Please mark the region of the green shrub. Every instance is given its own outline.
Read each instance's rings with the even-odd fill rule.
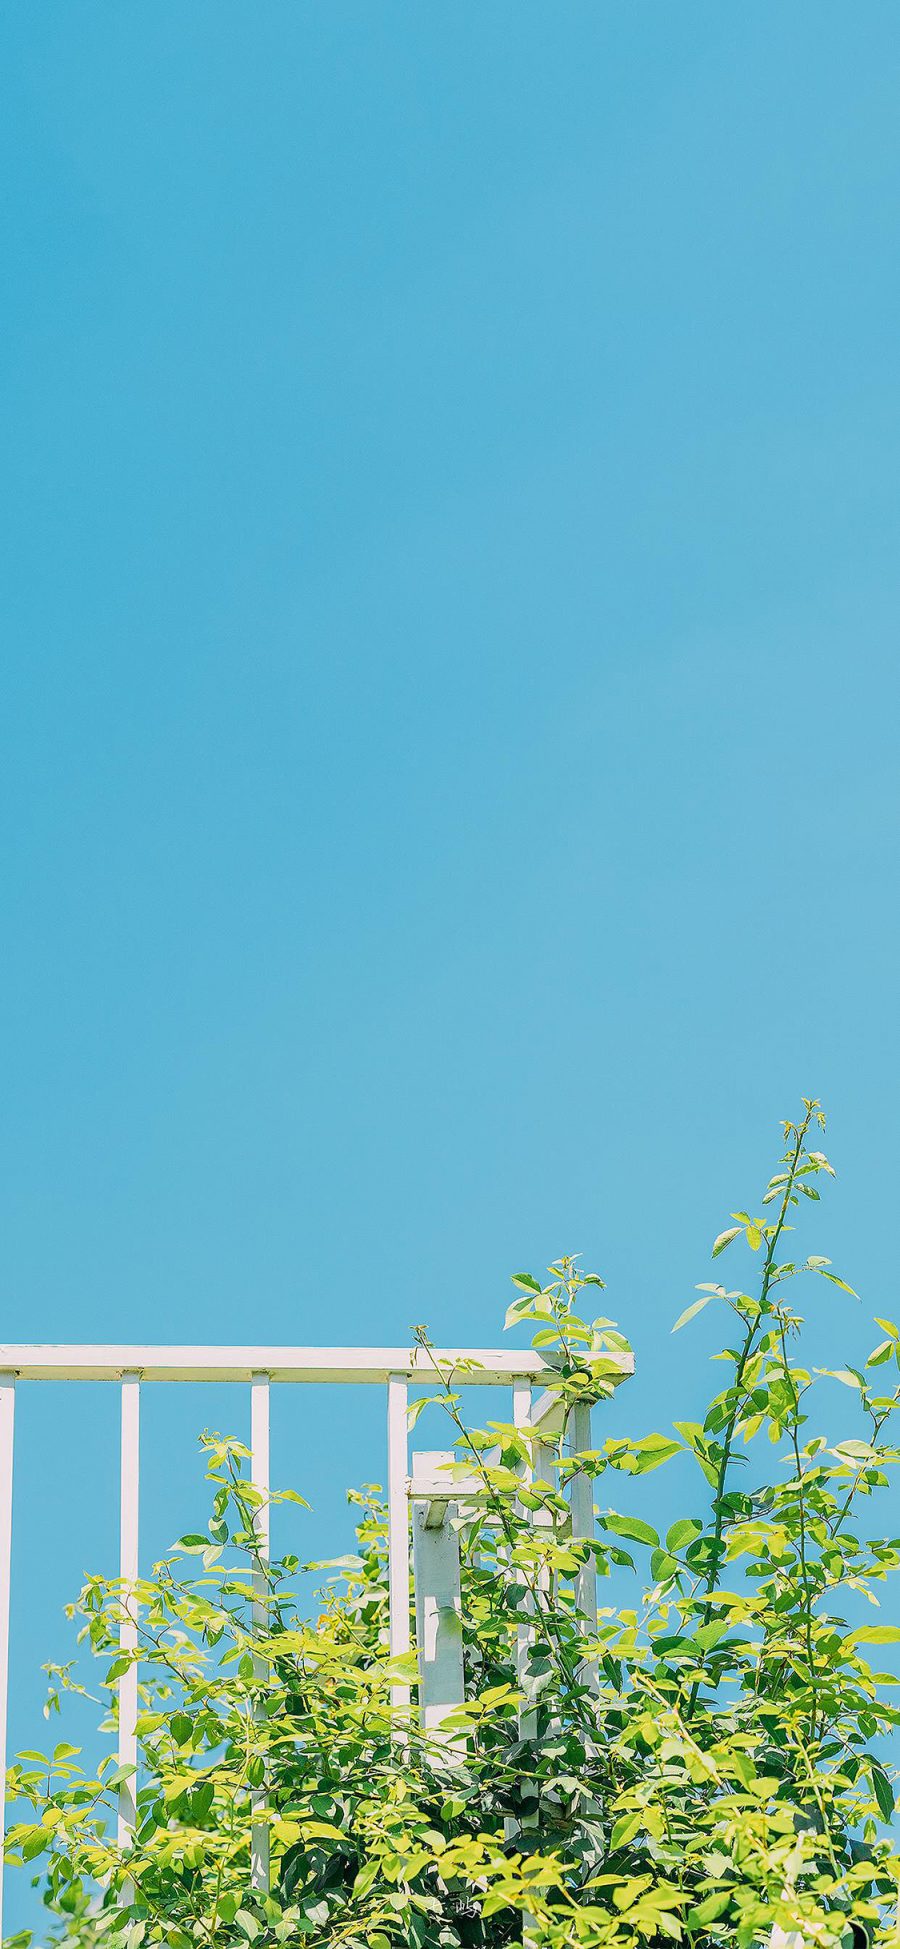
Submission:
[[[878,1941],[896,1944],[899,1859],[888,1831],[895,1794],[878,1742],[897,1725],[893,1676],[872,1670],[869,1653],[900,1638],[877,1607],[881,1587],[900,1562],[900,1541],[870,1538],[872,1501],[898,1457],[890,1436],[899,1398],[900,1331],[887,1320],[865,1370],[839,1371],[859,1421],[854,1438],[828,1439],[812,1416],[822,1379],[800,1365],[800,1318],[788,1300],[796,1277],[836,1279],[827,1259],[783,1257],[794,1207],[816,1200],[831,1167],[818,1149],[821,1109],[808,1101],[755,1217],[739,1211],[714,1244],[714,1255],[746,1253],[749,1291],[708,1284],[677,1324],[713,1304],[728,1325],[723,1382],[702,1423],[606,1442],[577,1459],[558,1450],[550,1481],[531,1482],[528,1439],[511,1425],[465,1429],[458,1398],[436,1373],[434,1391],[455,1418],[461,1458],[479,1470],[485,1501],[461,1523],[467,1704],[456,1720],[461,1755],[390,1721],[390,1685],[414,1673],[387,1658],[386,1521],[375,1490],[359,1496],[359,1555],[340,1564],[315,1620],[297,1614],[291,1558],[266,1570],[266,1631],[254,1630],[254,1497],[240,1443],[204,1437],[214,1503],[208,1535],[186,1537],[140,1587],[141,1762],[136,1843],[127,1855],[115,1843],[116,1759],[86,1777],[72,1746],[18,1759],[9,1787],[34,1813],[9,1834],[9,1857],[35,1864],[59,1938],[78,1943],[201,1945],[303,1943],[311,1949],[448,1949],[529,1939],[542,1945],[756,1944],[775,1926],[823,1946],[848,1937],[852,1918]],[[544,1284],[522,1275],[508,1320],[529,1323],[566,1405],[610,1393],[623,1340],[605,1319],[585,1325],[581,1313],[601,1282],[563,1259]],[[678,1519],[661,1538],[651,1523],[604,1506],[616,1471],[643,1477],[686,1449],[697,1462],[706,1514]],[[561,1484],[575,1465],[602,1485],[595,1557],[619,1601],[602,1609],[596,1631],[576,1612],[573,1590],[587,1547],[570,1539]],[[111,1688],[106,1730],[114,1730],[121,1588],[92,1576],[72,1608]],[[270,1826],[271,1894],[250,1887],[251,1816],[265,1788]],[[773,1444],[752,1488],[747,1458],[767,1436]]]

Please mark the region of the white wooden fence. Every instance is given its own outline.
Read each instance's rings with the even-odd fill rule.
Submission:
[[[459,1608],[459,1568],[455,1532],[446,1514],[465,1489],[441,1470],[447,1455],[416,1455],[409,1475],[407,1407],[409,1387],[433,1388],[437,1372],[454,1387],[511,1386],[514,1422],[534,1430],[537,1444],[559,1426],[559,1399],[549,1388],[532,1405],[532,1387],[548,1371],[539,1355],[518,1350],[143,1346],[0,1345],[0,1783],[0,1941],[2,1937],[2,1850],[5,1833],[5,1795],[15,1399],[17,1384],[45,1381],[107,1381],[119,1385],[121,1396],[120,1512],[120,1575],[126,1589],[139,1575],[139,1437],[141,1384],[164,1382],[236,1382],[251,1386],[251,1479],[264,1498],[256,1516],[259,1555],[266,1562],[269,1554],[269,1386],[292,1383],[383,1386],[387,1401],[387,1480],[389,1523],[389,1638],[392,1657],[410,1650],[410,1503],[413,1518],[420,1709],[425,1728],[434,1732],[462,1695],[461,1638],[455,1616]],[[137,1759],[138,1668],[134,1662],[118,1681],[118,1763],[133,1768]],[[593,1535],[593,1500],[589,1477],[574,1475],[570,1489],[573,1535]],[[268,1831],[263,1788],[252,1838],[252,1881],[257,1888],[268,1883]],[[135,1777],[131,1773],[118,1790],[119,1843],[127,1847],[135,1825]],[[590,1409],[574,1410],[573,1447],[579,1453],[590,1447]],[[595,1609],[591,1563],[580,1574],[576,1600],[586,1615]],[[132,1616],[121,1623],[122,1650],[137,1648],[137,1624]],[[409,1686],[396,1685],[393,1696],[397,1709],[409,1707]],[[619,1356],[623,1374],[631,1371],[631,1356]],[[258,1617],[265,1621],[264,1592],[260,1589]]]

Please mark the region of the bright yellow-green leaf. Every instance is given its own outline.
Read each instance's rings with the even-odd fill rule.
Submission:
[[[674,1333],[678,1331],[686,1324],[695,1317],[708,1305],[713,1294],[707,1293],[684,1310],[678,1317],[671,1330]]]

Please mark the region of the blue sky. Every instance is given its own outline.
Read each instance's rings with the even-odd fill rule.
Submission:
[[[562,4],[165,4],[90,4],[7,10],[3,18],[3,700],[0,733],[3,1066],[0,1219],[4,1338],[396,1342],[421,1318],[442,1342],[496,1340],[511,1271],[574,1248],[610,1278],[609,1304],[638,1349],[631,1418],[648,1426],[703,1399],[715,1325],[665,1341],[731,1208],[753,1199],[802,1091],[826,1100],[840,1176],[817,1237],[864,1295],[852,1317],[816,1296],[824,1330],[859,1338],[894,1299],[898,1099],[898,268],[897,14],[892,4]],[[63,1653],[62,1598],[114,1548],[113,1399],[22,1391],[17,1487],[14,1736],[33,1744],[39,1658]],[[381,1474],[381,1402],[278,1403],[275,1468],[314,1493],[313,1548],[339,1535],[342,1484]],[[242,1427],[247,1404],[183,1395],[147,1404],[145,1536],[154,1550],[197,1513],[192,1436],[207,1419]]]

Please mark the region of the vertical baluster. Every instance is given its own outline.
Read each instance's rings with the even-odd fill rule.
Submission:
[[[258,1373],[253,1376],[251,1388],[251,1470],[253,1486],[265,1499],[254,1511],[257,1562],[253,1574],[254,1596],[252,1614],[254,1631],[261,1634],[268,1633],[268,1581],[267,1570],[270,1559],[270,1512],[269,1505],[270,1481],[270,1383],[267,1375]],[[258,1892],[269,1892],[269,1852],[268,1799],[265,1784],[253,1790],[252,1799],[251,1856],[251,1883]],[[256,1677],[259,1682],[265,1678],[268,1668],[265,1659],[256,1659]],[[256,1709],[257,1718],[261,1721],[265,1718],[261,1700]]]
[[[534,1641],[534,1626],[527,1619],[534,1614],[534,1599],[530,1594],[519,1608],[516,1638],[516,1668],[518,1683],[523,1684],[526,1676],[529,1654]],[[527,1428],[530,1423],[532,1392],[529,1382],[518,1378],[513,1385],[513,1421],[516,1428]],[[534,1709],[520,1706],[518,1731],[521,1740],[534,1740],[537,1728],[537,1716]],[[535,1799],[531,1810],[523,1811],[521,1823],[508,1818],[504,1824],[507,1837],[512,1839],[520,1829],[535,1827],[537,1817],[537,1803]],[[529,1945],[532,1917],[528,1909],[522,1909],[522,1945]],[[533,1477],[533,1452],[532,1459],[519,1467],[520,1479],[526,1487]],[[525,1514],[523,1506],[518,1504],[518,1514]]]
[[[11,1556],[13,1455],[15,1380],[9,1374],[0,1377],[0,1940],[2,1940],[3,1854],[6,1819],[6,1765]]]
[[[526,1621],[534,1606],[533,1599],[530,1595],[519,1608],[520,1621],[517,1627],[516,1642],[516,1670],[519,1683],[523,1683],[526,1673],[529,1652],[534,1638],[534,1628]],[[523,1380],[516,1380],[513,1385],[513,1421],[516,1428],[526,1428],[529,1424],[532,1401],[531,1385]],[[534,1736],[535,1716],[533,1710],[520,1710],[519,1723],[519,1738],[526,1739]],[[524,1486],[529,1486],[532,1475],[531,1462],[519,1467],[519,1474]],[[522,1506],[518,1505],[518,1514],[524,1514]]]
[[[387,1412],[388,1480],[389,1623],[389,1650],[392,1658],[408,1653],[410,1647],[409,1562],[409,1515],[407,1493],[408,1451],[407,1416],[408,1389],[406,1379],[395,1375],[389,1378]],[[394,1683],[391,1694],[392,1710],[403,1713],[410,1704],[410,1688],[408,1684]]]
[[[120,1653],[131,1658],[127,1669],[118,1678],[118,1766],[137,1768],[138,1669],[135,1654],[138,1646],[137,1583],[139,1568],[139,1447],[140,1383],[137,1374],[124,1374],[121,1386],[120,1508],[120,1598],[122,1611],[119,1634]],[[136,1826],[137,1773],[131,1773],[119,1786],[117,1830],[119,1848],[130,1847]],[[123,1890],[124,1905],[129,1905],[134,1895],[128,1884]]]

